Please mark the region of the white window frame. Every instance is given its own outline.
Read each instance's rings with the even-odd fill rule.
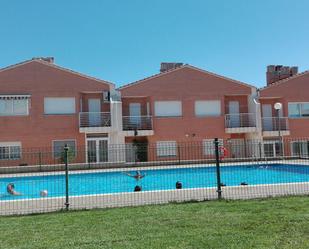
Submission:
[[[49,115],[71,115],[76,113],[76,98],[74,97],[44,97],[44,114]],[[47,109],[47,105],[48,101],[54,100],[52,101],[62,100],[60,99],[65,100],[73,100],[74,104],[73,103],[74,110],[70,111],[65,111],[61,110],[55,111],[48,111]]]
[[[181,117],[182,115],[182,101],[180,100],[159,100],[154,102],[154,111],[155,117]],[[158,107],[159,104],[163,105],[164,104],[170,104],[168,103],[173,103],[179,105],[180,110],[179,111],[179,112],[172,114],[174,113],[166,114],[158,114],[157,112],[159,108]]]
[[[57,140],[52,140],[52,154],[53,158],[58,159],[62,157],[60,156],[55,156],[55,142],[70,142],[74,141],[75,146],[74,147],[74,158],[76,158],[77,154],[77,143],[76,139],[61,139]]]
[[[309,114],[305,116],[303,116],[302,111],[302,105],[304,104],[308,104],[309,106],[309,102],[288,102],[288,117],[291,118],[309,118]],[[292,116],[290,113],[290,108],[291,108],[290,106],[293,105],[297,105],[299,113],[299,116]]]
[[[0,98],[1,101],[12,101],[11,107],[11,111],[8,113],[0,113],[0,116],[28,116],[29,114],[29,98],[19,98],[15,97],[17,98],[10,98],[4,99],[6,98]],[[26,112],[24,113],[15,113],[15,109],[14,104],[15,101],[21,101],[19,100],[24,100],[26,103]]]
[[[294,156],[308,156],[309,151],[308,150],[308,143],[309,141],[307,140],[301,140],[297,141],[294,141],[290,142],[291,150],[291,155]],[[295,152],[294,149],[294,145],[295,143],[299,143],[300,153],[299,152]],[[307,146],[306,147],[306,148],[303,147]]]
[[[280,140],[264,140],[263,143],[263,151],[264,157],[275,157],[280,156]],[[266,144],[271,144],[272,146],[272,152],[273,156],[266,156],[264,145]],[[277,149],[279,148],[279,153]]]
[[[22,157],[22,147],[21,142],[0,142],[0,147],[5,147],[9,148],[9,153],[8,151],[9,157],[10,158],[6,158],[0,159],[1,160],[20,160]],[[19,147],[19,157],[17,158],[12,158],[12,150],[11,152],[12,147]]]
[[[156,144],[156,153],[158,157],[173,157],[177,156],[177,142],[175,141],[157,141]]]
[[[222,113],[221,108],[221,100],[197,100],[196,99],[194,108],[195,110],[195,116],[198,117],[217,117],[221,116]],[[218,113],[198,113],[198,104],[201,104],[208,105],[212,103],[214,103],[219,104],[219,108]]]
[[[215,145],[214,141],[216,140],[212,139],[203,139],[202,144],[203,142],[203,152],[204,156],[215,156]],[[223,139],[218,139],[219,143],[219,147],[223,146]]]

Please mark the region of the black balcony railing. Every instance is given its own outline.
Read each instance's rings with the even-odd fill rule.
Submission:
[[[111,114],[107,112],[81,112],[79,115],[79,123],[81,128],[94,127],[107,127],[111,126]]]
[[[239,128],[252,127],[256,127],[256,118],[254,113],[240,113],[236,114],[226,114],[225,117],[225,127],[228,128]]]
[[[123,130],[151,130],[153,129],[152,120],[152,116],[123,116]]]
[[[274,117],[263,117],[262,120],[262,125],[263,131],[277,131],[282,130],[280,131],[285,131],[289,130],[288,119],[287,117],[278,117],[280,118]]]

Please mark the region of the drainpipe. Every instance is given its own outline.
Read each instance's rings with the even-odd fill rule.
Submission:
[[[263,142],[263,138],[262,123],[261,106],[260,101],[259,103],[260,92],[258,88],[256,94],[256,95],[253,100],[256,108],[256,121],[257,133],[259,144]],[[262,154],[264,157],[264,147],[259,145],[259,152],[258,154],[260,158]]]

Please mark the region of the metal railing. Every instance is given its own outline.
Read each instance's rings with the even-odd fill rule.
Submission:
[[[239,128],[252,127],[256,127],[256,118],[254,113],[241,113],[237,114],[226,114],[225,117],[225,127],[228,128]]]
[[[152,116],[123,116],[123,130],[151,130],[153,129],[152,120]]]
[[[90,127],[107,127],[111,126],[111,114],[108,112],[82,112],[80,113],[79,114],[79,124],[81,128]]]
[[[285,131],[289,130],[288,118],[286,117],[279,117],[281,118],[273,117],[263,117],[262,120],[262,130],[265,131],[277,131],[282,130],[280,131]]]
[[[309,195],[309,138],[295,140],[287,139],[271,141],[234,139],[224,140],[218,138],[199,141],[167,143],[138,143],[97,145],[93,148],[81,146],[67,146],[52,148],[27,148],[20,149],[20,156],[14,160],[0,160],[1,191],[0,196],[0,215],[24,214],[67,210],[133,206],[149,204],[159,204],[173,202],[199,201],[217,199],[241,199],[274,197],[285,195]],[[15,151],[5,150],[0,151],[0,159],[11,158],[7,153],[14,155]],[[88,161],[89,156],[96,156],[99,160]]]

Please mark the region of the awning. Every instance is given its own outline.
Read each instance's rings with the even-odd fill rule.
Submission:
[[[32,96],[30,95],[26,95],[22,94],[24,95],[16,94],[8,94],[4,95],[0,95],[0,99],[28,99]]]

